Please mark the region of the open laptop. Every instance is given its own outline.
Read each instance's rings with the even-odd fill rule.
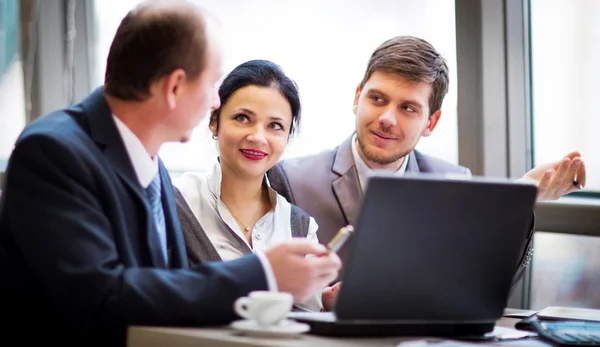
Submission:
[[[337,336],[394,335],[457,336],[482,335],[493,330],[495,322],[500,318],[507,303],[513,276],[516,271],[532,225],[537,189],[534,185],[480,178],[464,179],[420,175],[399,177],[388,174],[376,174],[369,178],[342,273],[342,283],[334,312],[293,312],[289,317],[310,324],[312,334]]]

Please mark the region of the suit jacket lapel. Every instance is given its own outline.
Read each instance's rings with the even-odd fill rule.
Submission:
[[[406,172],[409,173],[415,174],[420,173],[420,171],[418,163],[415,152],[411,151],[409,155],[408,162],[406,169]]]
[[[104,145],[104,153],[106,158],[122,179],[138,198],[144,201],[146,200],[145,193],[139,182],[120,135],[116,126],[112,118],[112,114],[104,97],[101,88],[97,88],[82,104],[88,113],[90,124],[90,133],[93,140],[98,143]]]
[[[186,257],[185,244],[181,230],[174,199],[174,193],[169,174],[161,160],[159,163],[159,171],[161,179],[162,193],[162,201],[165,218],[168,244],[169,266],[173,268],[187,268],[187,261]]]
[[[112,118],[112,113],[102,93],[102,88],[98,88],[81,103],[87,112],[90,126],[90,135],[93,140],[104,148],[104,155],[119,176],[144,208],[146,212],[146,230],[145,237],[150,256],[154,266],[166,266],[163,259],[157,234],[154,229],[152,216],[145,192],[139,183],[138,179],[115,123]]]
[[[333,190],[347,223],[352,225],[355,223],[362,195],[358,174],[352,154],[352,135],[338,147],[334,157],[332,171],[340,177],[333,182],[332,187]]]

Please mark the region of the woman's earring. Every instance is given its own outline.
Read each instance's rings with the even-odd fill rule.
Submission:
[[[217,136],[213,134],[212,137],[213,140],[217,140]]]

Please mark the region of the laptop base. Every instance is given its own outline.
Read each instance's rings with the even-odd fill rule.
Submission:
[[[340,321],[332,322],[309,320],[295,319],[303,323],[309,324],[310,328],[309,334],[324,336],[341,337],[359,337],[376,336],[380,337],[391,336],[417,336],[440,337],[467,337],[482,336],[494,330],[495,323],[453,323],[449,324],[429,323],[417,323],[413,324],[401,323],[397,324],[393,323],[370,323],[364,322],[356,323]]]

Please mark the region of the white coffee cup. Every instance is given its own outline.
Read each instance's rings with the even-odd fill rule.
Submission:
[[[238,298],[234,304],[235,312],[244,318],[255,321],[258,325],[264,328],[277,324],[284,320],[293,307],[293,297],[290,293],[265,291],[253,291],[247,296]]]

